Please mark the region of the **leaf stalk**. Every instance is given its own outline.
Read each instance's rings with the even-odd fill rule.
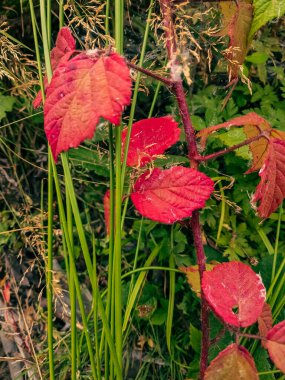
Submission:
[[[200,162],[205,161],[207,161],[213,159],[231,152],[244,146],[251,144],[251,143],[256,141],[263,137],[263,138],[267,138],[265,134],[263,133],[258,134],[258,135],[251,138],[247,139],[242,142],[225,149],[220,151],[215,152],[211,154],[203,156],[199,154],[195,156],[195,160]]]

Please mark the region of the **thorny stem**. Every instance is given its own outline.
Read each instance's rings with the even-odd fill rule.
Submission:
[[[217,158],[218,157],[226,154],[244,146],[248,145],[253,142],[258,140],[263,137],[264,138],[269,138],[263,133],[258,134],[258,135],[243,141],[243,142],[240,143],[232,146],[226,149],[204,156],[198,155],[194,157],[195,160],[200,162],[201,161],[206,161]]]
[[[159,75],[155,73],[154,72],[136,65],[128,61],[126,62],[129,67],[144,74],[157,80],[163,83],[171,89],[173,85],[174,84],[172,80]]]
[[[202,280],[203,274],[206,269],[206,256],[204,250],[202,238],[201,227],[199,219],[199,211],[195,210],[192,215],[191,224],[196,252],[197,259],[199,270],[200,279],[201,295],[201,320],[202,342],[200,360],[200,379],[203,380],[205,372],[207,367],[208,359],[208,353],[210,344],[209,327],[209,309],[203,292],[202,285]]]
[[[177,50],[175,29],[173,19],[173,10],[170,0],[160,0],[160,6],[163,18],[163,22],[166,40],[166,45],[171,72],[171,79],[174,81],[172,89],[177,101],[184,128],[188,147],[188,154],[191,165],[191,167],[197,169],[200,162],[195,158],[199,157],[195,136],[195,131],[192,124],[188,108],[182,81],[180,77],[177,73],[178,63],[176,59]],[[201,292],[201,318],[202,342],[200,362],[200,379],[203,380],[206,368],[207,368],[207,361],[210,342],[209,341],[209,311],[202,289]],[[200,275],[200,282],[201,284],[203,272],[205,271],[206,258],[203,246],[203,243],[198,211],[194,211],[192,215],[190,226],[192,227],[193,235]]]
[[[217,343],[224,335],[226,331],[228,331],[236,336],[236,343],[238,346],[240,338],[243,337],[262,341],[266,342],[269,340],[265,337],[260,335],[252,334],[244,332],[241,332],[239,327],[233,326],[230,325],[226,323],[220,318],[218,319],[223,323],[223,327],[216,337],[209,342],[212,344]]]
[[[257,340],[259,340],[267,342],[268,340],[268,339],[259,335],[251,334],[247,333],[243,333],[239,332],[237,335],[238,337],[242,337],[251,338]]]

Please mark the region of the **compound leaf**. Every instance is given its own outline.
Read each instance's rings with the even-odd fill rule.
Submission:
[[[202,284],[202,289],[209,304],[215,313],[226,323],[239,327],[246,327],[256,322],[262,311],[265,299],[266,292],[260,278],[249,266],[242,263],[231,261],[233,262],[219,264],[211,271],[205,271],[203,275]]]
[[[129,74],[129,70],[123,58],[116,53],[99,53],[95,50],[80,54],[68,61],[60,64],[55,71],[50,84],[47,89],[47,94],[44,106],[45,130],[55,161],[59,153],[67,150],[72,147],[76,147],[83,141],[88,138],[92,138],[100,118],[101,117],[115,124],[119,124],[121,115],[124,107],[130,103],[131,89],[131,82]]]
[[[171,224],[177,221],[191,216],[194,210],[204,207],[206,201],[210,196],[214,187],[213,181],[203,173],[194,169],[176,166],[166,170],[161,170],[156,168],[152,171],[148,171],[139,177],[134,186],[131,198],[137,210],[144,216],[155,221]]]

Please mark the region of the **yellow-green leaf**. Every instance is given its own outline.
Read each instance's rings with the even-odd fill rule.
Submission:
[[[272,20],[280,17],[285,14],[285,0],[253,0],[254,11],[254,15],[249,34],[250,40],[256,32],[263,26],[268,22]]]

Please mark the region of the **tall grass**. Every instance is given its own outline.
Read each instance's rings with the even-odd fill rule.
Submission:
[[[47,288],[49,375],[50,379],[56,379],[55,366],[53,332],[53,221],[54,187],[59,213],[61,226],[63,233],[63,242],[71,308],[71,338],[70,343],[71,379],[75,380],[77,376],[77,366],[80,361],[82,345],[82,337],[77,330],[76,317],[77,310],[76,303],[78,303],[82,321],[84,337],[86,342],[93,379],[102,379],[101,371],[104,366],[104,379],[123,379],[123,345],[124,341],[123,332],[127,330],[129,319],[125,317],[123,324],[122,315],[122,275],[121,271],[122,249],[121,243],[122,237],[122,198],[126,165],[126,159],[121,165],[121,132],[122,126],[117,127],[109,126],[110,163],[110,186],[111,194],[110,211],[111,221],[109,245],[109,261],[107,294],[104,294],[105,300],[104,304],[98,286],[96,276],[96,252],[93,243],[93,252],[91,256],[87,241],[75,192],[67,154],[61,154],[61,161],[64,173],[65,195],[66,199],[64,203],[56,167],[50,149],[48,153],[48,227],[46,280]],[[49,83],[52,76],[50,57],[51,45],[51,21],[53,16],[51,12],[51,2],[46,0],[40,0],[40,29],[36,18],[33,0],[29,0],[37,61],[42,94],[44,103],[44,89],[38,32],[40,32],[47,78]],[[93,301],[92,305],[93,313],[87,316],[83,302],[80,284],[75,263],[73,234],[76,229],[80,246],[85,261],[88,277],[91,284]],[[116,43],[116,49],[119,53],[123,54],[124,6],[124,0],[115,0],[114,7],[114,35]],[[127,308],[127,316],[130,316],[139,293],[140,287],[146,276],[146,271],[159,251],[158,247],[145,263],[146,267],[132,287]],[[140,73],[136,80],[134,94],[130,113],[128,143],[135,110],[140,78]],[[146,25],[141,56],[139,64],[143,63],[149,31],[149,20]],[[64,25],[64,3],[60,0],[58,16],[60,28]],[[108,16],[111,2],[107,2],[106,13],[106,29],[109,29]],[[102,319],[102,330],[98,330],[98,319]],[[93,334],[90,329],[90,322],[93,318]],[[149,14],[152,10],[153,0],[151,0]],[[128,144],[124,155],[126,156],[128,148]],[[134,269],[141,270],[135,266]]]

